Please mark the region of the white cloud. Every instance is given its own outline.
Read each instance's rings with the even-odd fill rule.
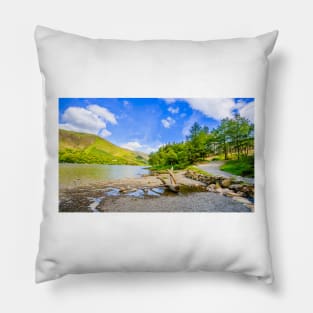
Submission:
[[[142,148],[142,145],[137,141],[132,141],[128,142],[125,144],[123,144],[120,146],[126,149],[132,150],[132,151]]]
[[[176,102],[176,99],[174,98],[164,98],[164,101],[168,104],[172,104]]]
[[[149,154],[158,150],[162,145],[163,144],[157,144],[159,145],[152,146],[144,145],[142,149],[140,150],[143,152],[147,154]]]
[[[124,144],[120,145],[123,148],[133,151],[139,151],[144,153],[149,154],[158,150],[162,145],[163,144],[157,144],[152,146],[144,144],[142,144],[139,142],[135,140],[134,141],[130,141]]]
[[[234,115],[232,115],[232,111],[235,107],[235,102],[233,99],[229,98],[188,98],[184,101],[188,102],[191,107],[192,108],[201,112],[207,116],[213,118],[217,120],[228,117],[230,118]]]
[[[59,124],[59,128],[62,129],[72,131],[79,132],[83,132],[92,133],[92,131],[88,131],[82,130],[82,129],[75,126],[71,124],[65,123],[61,123],[63,124]]]
[[[175,107],[169,107],[168,110],[170,112],[173,114],[175,114],[179,113],[179,107],[173,108]]]
[[[163,127],[168,128],[169,128],[173,125],[175,124],[175,120],[173,118],[169,117],[165,118],[167,119],[162,119],[161,122],[163,126]]]
[[[145,146],[142,150],[141,148],[141,151],[147,154],[149,154],[158,150],[158,148],[154,147]]]
[[[107,137],[111,135],[112,133],[106,129],[104,127],[104,129],[100,131],[99,135],[102,137]]]
[[[101,107],[95,104],[91,104],[93,105],[88,105],[87,109],[92,112],[99,116],[100,118],[101,116],[104,120],[113,124],[117,124],[117,122],[114,114],[112,113],[107,109],[103,107]]]
[[[239,109],[239,112],[240,116],[247,118],[250,122],[254,123],[254,103],[253,101],[246,104]]]
[[[90,105],[86,108],[78,107],[70,107],[65,110],[61,117],[61,122],[58,126],[62,129],[70,130],[74,131],[94,134],[98,134],[103,137],[111,136],[111,132],[107,130],[107,122],[114,124],[117,123],[115,115],[105,108],[101,107],[97,105]]]
[[[197,114],[192,114],[194,115],[191,115],[189,119],[185,121],[184,126],[182,130],[182,135],[184,136],[188,136],[190,133],[190,129],[194,123],[198,121]]]
[[[84,132],[97,133],[101,129],[106,127],[106,123],[94,113],[90,111],[80,107],[70,107],[65,110],[62,116],[62,122],[65,124],[63,128],[75,130],[74,129]],[[62,124],[59,126],[63,126]]]

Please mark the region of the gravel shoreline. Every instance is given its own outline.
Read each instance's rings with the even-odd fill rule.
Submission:
[[[242,204],[230,198],[211,192],[196,192],[185,195],[161,196],[157,198],[144,198],[116,197],[104,198],[100,203],[97,208],[100,212],[251,212],[251,210]]]

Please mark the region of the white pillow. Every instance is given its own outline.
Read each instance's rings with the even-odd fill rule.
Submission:
[[[58,278],[67,274],[112,271],[222,271],[237,272],[263,279],[269,284],[272,280],[272,274],[264,194],[264,107],[268,66],[268,57],[274,46],[278,32],[273,32],[253,38],[207,41],[201,42],[165,40],[137,41],[90,39],[38,26],[35,35],[45,92],[47,151],[48,156],[45,181],[45,192],[39,251],[36,266],[36,281],[41,282]],[[86,138],[93,141],[97,135],[125,148],[150,152],[160,147],[167,138],[179,138],[180,134],[185,135],[194,121],[207,121],[216,128],[223,118],[234,118],[235,113],[239,113],[254,123],[255,181],[255,206],[248,200],[237,199],[238,208],[249,208],[240,212],[224,212],[215,202],[224,201],[235,208],[235,199],[216,192],[223,179],[214,177],[210,179],[216,184],[200,195],[207,198],[208,211],[215,208],[217,212],[201,212],[195,200],[193,206],[188,194],[134,197],[125,198],[130,191],[118,189],[119,196],[113,199],[101,180],[96,182],[102,196],[99,201],[86,194],[82,205],[73,195],[90,182],[79,183],[80,174],[70,181],[70,189],[59,188],[59,127],[65,129],[65,135],[74,136],[60,143],[60,148],[80,149],[82,135],[73,134],[67,131],[90,133]],[[142,134],[135,135],[136,124],[140,131],[146,115],[139,114],[140,104],[139,98],[151,98],[151,106],[161,111],[151,119],[151,129],[156,129],[161,141],[144,142]],[[116,206],[125,212],[77,212],[65,213],[67,207],[62,198],[66,189],[70,198],[66,199],[69,210],[94,210],[104,198],[116,211]],[[132,111],[132,121],[128,129],[122,116],[128,112],[126,106],[133,101],[136,111]],[[149,207],[153,197],[162,200],[165,207]],[[184,210],[166,202],[183,198]],[[138,201],[138,209],[146,199],[147,207],[136,212],[132,212]],[[226,181],[222,193],[235,192]],[[130,158],[139,156],[130,150],[122,150]],[[113,151],[108,163],[120,162],[119,156],[112,160]],[[173,160],[174,168],[183,158]],[[198,175],[195,180],[206,180],[205,176]],[[236,145],[231,141],[229,145],[236,152]],[[255,116],[253,121],[253,109],[247,105],[253,103]],[[118,142],[128,134],[130,139]],[[105,211],[107,206],[102,204],[98,207]],[[168,174],[163,174],[168,185]],[[218,145],[220,153],[224,147]],[[111,101],[110,106],[102,105]],[[191,171],[189,175],[197,175]]]

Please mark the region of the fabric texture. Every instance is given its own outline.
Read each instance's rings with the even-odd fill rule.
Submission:
[[[257,37],[197,42],[193,41],[158,40],[138,41],[91,39],[37,26],[35,36],[44,89],[47,160],[45,174],[45,190],[39,249],[36,265],[36,281],[41,282],[58,278],[70,274],[111,271],[224,271],[235,272],[257,277],[270,284],[273,278],[269,245],[264,188],[264,113],[269,56],[273,49],[278,33],[272,32]],[[255,98],[254,119],[255,190],[254,213],[211,213],[197,212],[187,213],[157,212],[63,213],[59,212],[59,98],[148,98],[178,98]],[[168,127],[172,120],[168,119],[164,123]]]

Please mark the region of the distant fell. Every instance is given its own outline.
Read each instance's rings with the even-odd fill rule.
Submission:
[[[113,144],[109,141],[96,135],[71,131],[60,129],[59,132],[59,162],[66,163],[76,163],[99,164],[133,165],[146,165],[148,157],[146,154],[125,149]]]

